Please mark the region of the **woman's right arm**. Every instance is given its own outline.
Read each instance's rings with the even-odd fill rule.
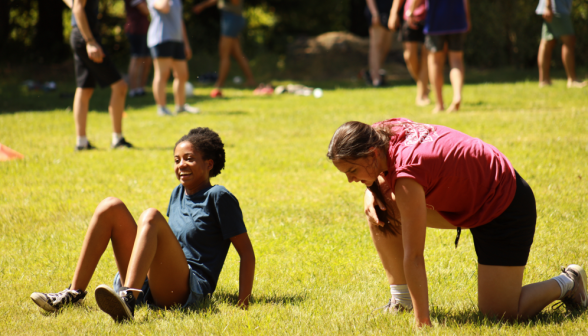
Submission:
[[[418,327],[431,326],[429,311],[428,288],[427,278],[424,257],[424,252],[426,233],[426,206],[425,195],[423,187],[414,180],[407,178],[399,178],[396,183],[395,189],[396,201],[401,215],[402,229],[402,238],[404,249],[404,269],[407,283],[413,304],[416,321]]]
[[[217,2],[217,0],[207,0],[198,4],[193,7],[192,11],[197,14],[201,13],[203,10],[216,4]]]
[[[166,14],[170,12],[171,8],[171,1],[173,0],[155,0],[153,3],[153,8],[157,10],[159,12],[163,14]]]

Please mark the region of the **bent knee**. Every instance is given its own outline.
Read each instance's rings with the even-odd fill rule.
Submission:
[[[96,212],[106,212],[106,211],[118,208],[122,206],[124,207],[124,203],[119,199],[115,197],[107,197],[99,203],[98,208],[97,206]]]
[[[162,219],[164,217],[163,216],[160,212],[160,211],[154,208],[149,208],[142,213],[141,216],[140,224],[142,225],[155,223],[158,219]]]

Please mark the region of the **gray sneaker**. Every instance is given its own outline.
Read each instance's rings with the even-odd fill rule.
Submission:
[[[184,112],[190,113],[192,114],[196,114],[200,113],[200,109],[198,107],[194,107],[188,104],[184,104],[183,106],[176,106],[176,114],[178,114]]]
[[[58,293],[43,293],[35,292],[30,295],[30,298],[40,307],[46,311],[50,312],[54,312],[60,309],[67,304],[74,304],[79,302],[85,298],[87,291],[75,290],[68,289],[72,286]]]
[[[160,116],[174,116],[174,114],[165,106],[157,106],[157,115]]]
[[[396,314],[400,312],[408,312],[413,310],[412,304],[409,308],[405,306],[399,302],[394,298],[391,298],[388,303],[384,306],[375,309],[374,311],[377,310],[382,310],[386,313]]]
[[[565,294],[561,301],[566,307],[569,310],[578,310],[586,308],[588,304],[588,297],[586,288],[587,278],[585,270],[579,265],[572,264],[564,269],[562,269],[562,273],[573,281],[574,285],[572,289]]]
[[[113,289],[106,285],[101,285],[95,288],[95,296],[97,303],[101,310],[108,314],[117,322],[122,322],[126,320],[134,320],[134,312],[136,300],[131,291],[139,291],[141,290],[132,289],[125,287],[121,287],[120,293],[116,293]]]

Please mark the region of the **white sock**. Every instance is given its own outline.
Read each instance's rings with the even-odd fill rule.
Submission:
[[[408,309],[412,309],[413,306],[412,303],[411,297],[407,285],[390,285],[390,291],[393,298],[403,306]]]
[[[552,278],[554,280],[559,284],[561,291],[560,299],[564,297],[564,295],[568,293],[568,291],[572,290],[574,286],[574,282],[568,277],[564,274],[561,274],[557,276]]]
[[[121,139],[123,138],[123,134],[121,133],[112,133],[112,143],[113,145],[117,144],[120,140]]]
[[[86,147],[88,143],[87,137],[85,136],[77,136],[76,142],[76,146],[79,147]]]

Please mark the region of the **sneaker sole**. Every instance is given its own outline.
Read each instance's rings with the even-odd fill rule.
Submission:
[[[106,285],[101,285],[95,288],[95,295],[96,301],[100,309],[111,316],[116,322],[122,322],[126,320],[132,320],[133,316],[128,308],[120,296],[111,288]]]
[[[586,273],[582,266],[574,264],[573,264],[566,267],[573,270],[579,274],[580,274],[583,284],[585,295],[586,291],[587,277]],[[586,308],[588,305],[588,299],[585,301],[581,303],[582,307]],[[586,294],[585,297],[588,296]]]
[[[43,293],[39,293],[35,292],[30,295],[30,297],[33,301],[37,305],[44,310],[48,312],[53,312],[57,311],[57,309],[47,303],[47,297]]]

